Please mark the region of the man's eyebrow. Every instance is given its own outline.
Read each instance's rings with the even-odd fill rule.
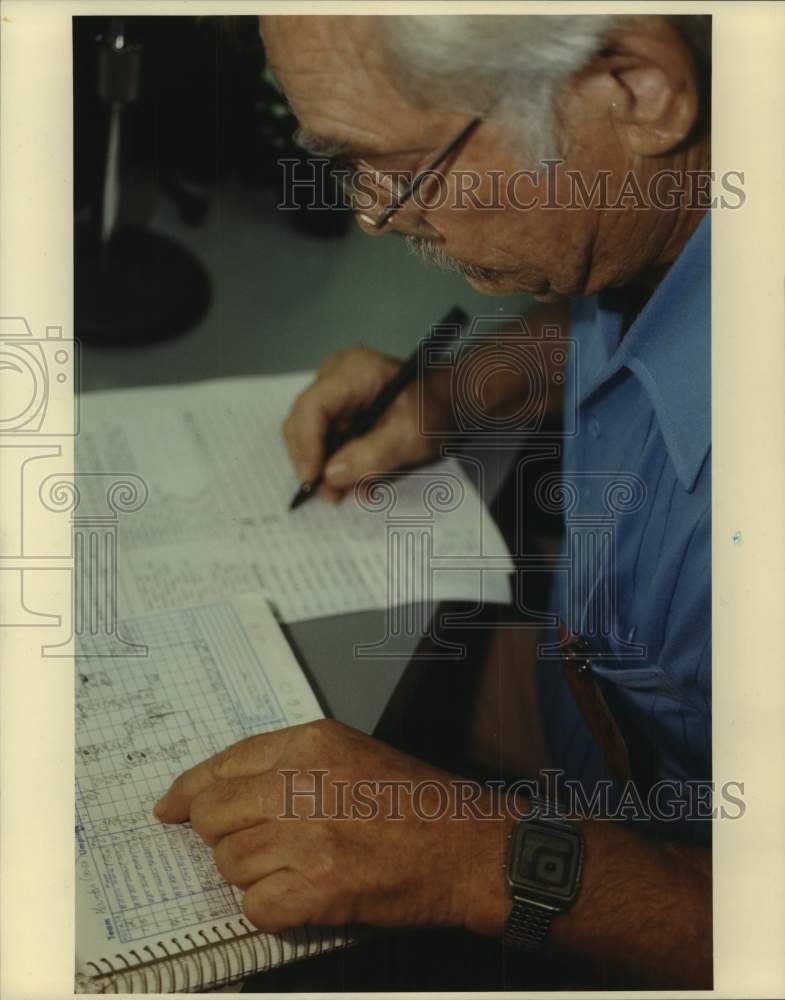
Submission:
[[[350,142],[326,135],[319,135],[301,126],[295,132],[293,136],[294,142],[306,151],[314,155],[327,157],[348,156],[358,157],[372,155],[375,151],[360,148]]]

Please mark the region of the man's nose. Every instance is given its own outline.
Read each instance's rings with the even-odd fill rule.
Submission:
[[[388,233],[395,232],[401,235],[410,235],[435,240],[439,238],[439,232],[419,213],[412,212],[403,208],[393,214],[387,223],[380,227],[373,224],[372,220],[359,212],[355,212],[355,219],[362,230],[369,235],[378,236],[383,236]]]

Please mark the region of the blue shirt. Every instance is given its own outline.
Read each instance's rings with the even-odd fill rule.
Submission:
[[[565,439],[561,480],[566,496],[564,562],[568,569],[557,573],[552,602],[572,631],[584,634],[599,657],[593,668],[623,729],[642,733],[650,750],[653,780],[711,779],[711,761],[710,222],[708,214],[623,337],[623,303],[617,293],[601,294],[574,304],[571,331],[578,348],[572,359],[566,404],[577,417],[577,434]],[[556,659],[540,660],[541,706],[554,765],[585,786],[610,775],[603,756],[575,704]]]

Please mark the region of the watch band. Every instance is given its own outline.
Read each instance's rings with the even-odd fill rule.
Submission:
[[[504,931],[503,938],[504,944],[512,946],[519,950],[532,952],[540,950],[545,943],[555,911],[547,907],[539,905],[514,897],[512,910],[508,918]]]

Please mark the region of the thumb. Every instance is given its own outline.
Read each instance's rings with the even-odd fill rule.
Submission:
[[[365,435],[344,445],[330,459],[325,469],[325,480],[331,486],[340,490],[345,490],[351,487],[364,475],[376,473],[382,474],[398,468],[402,465],[411,463],[413,456],[407,454],[400,430],[393,425],[388,425],[374,429]]]

